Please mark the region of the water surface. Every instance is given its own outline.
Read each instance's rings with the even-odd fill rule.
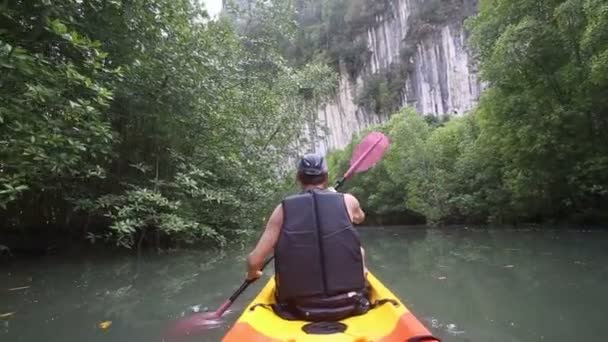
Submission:
[[[608,232],[569,230],[429,229],[396,227],[370,227],[361,229],[370,270],[402,299],[424,324],[445,341],[493,341],[498,342],[541,341],[564,342],[591,340],[608,340],[608,332],[605,327],[608,314]],[[214,309],[239,285],[244,274],[244,257],[253,243],[243,248],[234,248],[224,253],[191,251],[149,255],[139,258],[129,255],[54,256],[33,260],[20,260],[0,264],[0,314],[15,312],[11,317],[0,318],[0,341],[48,342],[105,341],[159,341],[160,330],[172,319],[178,318],[196,304]],[[223,324],[190,341],[218,341],[264,283],[258,281],[237,302]],[[113,322],[108,329],[99,329],[98,324],[105,321]]]

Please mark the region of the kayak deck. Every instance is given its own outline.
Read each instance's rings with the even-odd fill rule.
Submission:
[[[275,303],[274,294],[274,277],[270,279],[258,295],[247,307],[234,325],[223,338],[223,342],[247,341],[252,342],[282,341],[325,342],[356,342],[379,341],[385,342],[424,341],[439,341],[430,336],[430,333],[393,293],[389,290],[372,274],[368,273],[367,278],[371,286],[371,301],[386,300],[391,301],[375,307],[364,315],[352,317],[339,321],[347,326],[345,332],[330,334],[307,334],[301,329],[310,322],[303,321],[291,321],[283,320],[270,309],[255,304],[270,304]]]

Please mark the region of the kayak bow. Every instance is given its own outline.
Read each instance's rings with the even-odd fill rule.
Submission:
[[[275,303],[274,294],[275,283],[274,278],[270,279],[258,295],[247,307],[240,317],[223,338],[222,342],[235,342],[239,341],[256,342],[282,341],[325,342],[366,342],[370,341],[393,342],[432,342],[440,340],[431,335],[429,331],[399,299],[372,274],[368,273],[367,278],[371,287],[371,301],[378,304],[365,314],[360,316],[351,317],[341,321],[336,325],[346,325],[343,332],[330,333],[326,331],[322,333],[307,333],[303,330],[310,331],[311,322],[283,320],[272,311],[267,305]]]

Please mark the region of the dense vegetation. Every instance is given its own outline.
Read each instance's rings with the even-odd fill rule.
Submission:
[[[294,39],[291,43],[284,44],[285,55],[296,64],[307,63],[312,60],[321,61],[332,66],[338,72],[340,63],[344,65],[353,78],[363,68],[369,57],[368,44],[365,37],[367,29],[376,25],[378,16],[389,16],[392,12],[392,0],[369,1],[365,0],[294,0],[295,10],[294,21],[298,24]]]
[[[281,56],[277,32],[237,33],[229,17],[210,22],[205,12],[188,0],[59,0],[10,0],[0,3],[0,218],[3,237],[36,229],[36,241],[55,235],[107,240],[128,247],[151,241],[191,242],[203,239],[220,244],[261,225],[262,219],[281,188],[292,183],[277,182],[282,178],[281,162],[294,151],[302,125],[332,85],[332,73],[325,65],[303,64],[294,69]],[[256,15],[259,22],[281,27],[280,35],[289,36],[289,15],[279,12],[288,9],[260,6]]]
[[[334,89],[336,72],[344,67],[354,79],[370,57],[364,32],[392,13],[394,1],[336,0],[255,1],[256,5],[210,21],[204,10],[188,0],[32,0],[11,0],[0,3],[0,214],[2,236],[73,237],[109,241],[129,248],[144,243],[212,241],[218,245],[258,228],[279,196],[293,185],[289,161],[317,130],[311,119],[319,105]],[[423,117],[399,106],[408,64],[399,62],[367,79],[357,98],[360,104],[377,113],[395,113],[380,129],[391,137],[393,144],[385,160],[373,170],[349,183],[350,190],[359,196],[372,217],[391,217],[402,222],[510,222],[562,220],[605,222],[608,210],[608,125],[608,4],[601,0],[536,1],[483,0],[478,15],[468,21],[472,45],[479,60],[482,77],[488,87],[478,107],[469,115],[446,122]],[[411,19],[418,24],[405,39],[401,61],[408,61],[416,42],[446,20],[459,20],[470,11],[459,0],[422,2]],[[350,148],[334,152],[330,157],[333,170],[345,170]]]
[[[608,127],[608,3],[600,0],[537,1],[485,0],[480,3],[480,13],[468,22],[472,44],[480,63],[482,77],[488,87],[478,107],[469,115],[443,123],[428,122],[408,109],[393,116],[388,123],[377,128],[388,133],[393,141],[390,153],[378,169],[352,183],[352,191],[361,197],[368,210],[374,213],[408,214],[409,210],[421,214],[430,222],[536,222],[545,221],[608,222],[608,139],[605,132]],[[346,163],[345,152],[335,152],[332,157],[333,166]]]

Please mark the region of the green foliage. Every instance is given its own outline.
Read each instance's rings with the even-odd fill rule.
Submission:
[[[413,23],[413,27],[419,26],[424,24],[433,25],[439,25],[444,24],[447,22],[456,22],[461,21],[476,13],[475,1],[449,0],[424,0],[416,3],[416,5],[413,9],[412,17],[410,19]]]
[[[436,182],[438,178],[447,173],[450,167],[450,150],[442,154],[437,154],[431,149],[437,145],[442,133],[439,129],[435,130],[424,118],[411,109],[405,109],[400,112],[392,115],[390,120],[386,124],[370,128],[386,133],[391,141],[391,146],[384,158],[374,169],[361,175],[349,182],[348,189],[360,199],[363,206],[373,216],[398,216],[407,221],[414,222],[419,221],[421,215],[431,222],[435,222],[447,216],[447,210],[440,206],[446,206],[444,196],[448,196],[445,187],[450,182],[446,179],[441,183]],[[330,169],[343,170],[348,163],[349,153],[359,140],[357,138],[345,151],[333,152],[330,156]],[[440,171],[439,166],[447,168]]]
[[[404,96],[405,85],[408,73],[407,66],[409,62],[398,61],[394,63],[387,69],[371,75],[364,78],[364,85],[357,95],[356,102],[361,106],[374,113],[387,115],[399,110],[402,104]]]
[[[531,1],[486,0],[480,3],[480,13],[467,23],[472,35],[471,41],[480,64],[481,75],[488,87],[475,111],[467,116],[444,122],[425,120],[410,112],[399,113],[379,129],[387,131],[393,143],[384,163],[388,176],[359,192],[363,197],[388,183],[399,190],[402,200],[389,200],[391,204],[423,214],[429,222],[531,222],[564,220],[578,222],[606,222],[608,205],[608,139],[604,133],[608,126],[608,86],[606,74],[608,67],[608,4],[598,0],[541,2]],[[384,104],[388,93],[385,79],[375,77],[361,98],[376,106]],[[373,205],[368,210],[377,211]]]
[[[39,191],[43,188],[61,189],[70,180],[84,181],[105,176],[100,165],[107,161],[111,153],[111,143],[115,140],[105,113],[112,98],[112,92],[104,84],[103,79],[118,76],[117,70],[106,67],[106,54],[100,50],[100,43],[89,39],[70,29],[60,19],[51,19],[52,11],[42,12],[43,5],[39,7],[21,3],[22,8],[7,8],[0,15],[4,27],[0,27],[0,67],[3,75],[0,85],[0,129],[2,137],[0,141],[0,206],[5,209],[9,203],[29,192]],[[38,25],[32,33],[26,28],[31,25]]]
[[[295,8],[293,19],[297,26],[293,39],[284,43],[283,48],[288,59],[297,66],[313,61],[320,61],[334,67],[338,72],[340,64],[344,65],[350,76],[354,79],[366,64],[370,56],[365,33],[368,29],[377,25],[378,18],[391,16],[392,10],[392,1],[388,0],[377,1],[357,0],[296,0],[294,4]]]
[[[607,182],[606,176],[596,173],[590,178],[587,170],[602,170],[608,151],[604,132],[608,123],[604,114],[608,109],[606,98],[606,85],[594,71],[605,67],[603,56],[606,50],[606,28],[608,7],[603,1],[559,1],[539,3],[531,1],[521,1],[516,4],[505,1],[482,2],[482,12],[470,22],[474,46],[481,59],[482,75],[491,87],[482,99],[479,112],[483,143],[497,153],[496,173],[501,176],[508,199],[507,206],[518,213],[519,218],[528,220],[564,217],[579,213],[605,210]]]
[[[3,3],[0,14],[0,137],[0,203],[4,227],[59,227],[94,238],[104,237],[128,248],[154,237],[164,240],[192,242],[205,239],[220,244],[259,227],[263,218],[275,204],[276,193],[284,188],[281,164],[292,153],[299,142],[294,140],[311,113],[331,90],[334,80],[332,71],[324,65],[308,64],[293,68],[281,57],[281,45],[291,24],[284,14],[290,8],[261,3],[257,8],[256,29],[246,33],[237,32],[228,17],[209,22],[204,10],[187,0],[86,1],[64,0],[50,1],[11,1]]]
[[[81,1],[77,0],[4,1],[0,7],[0,211],[4,228],[61,227],[58,232],[105,239],[126,247],[139,246],[146,241],[193,242],[203,240],[220,245],[257,229],[283,193],[294,187],[287,161],[310,137],[301,131],[307,122],[313,135],[323,130],[312,122],[317,108],[336,87],[335,67],[344,66],[354,79],[370,58],[364,32],[392,13],[392,1],[339,0],[257,1],[252,7],[211,22],[203,9],[188,0]],[[374,217],[398,216],[415,222],[424,216],[428,222],[510,222],[561,219],[597,221],[605,218],[608,200],[608,92],[608,5],[602,0],[532,1],[485,0],[480,3],[480,13],[467,23],[487,89],[477,109],[466,117],[454,119],[423,118],[409,109],[402,110],[378,128],[389,135],[394,144],[383,162],[348,185]],[[399,111],[411,56],[419,39],[447,20],[462,20],[472,10],[459,1],[427,1],[412,16],[418,30],[410,30],[399,61],[386,70],[364,77],[365,86],[356,97],[359,104],[380,115]],[[345,170],[353,144],[345,151],[334,151],[329,158],[333,170]]]
[[[389,93],[387,81],[382,75],[377,74],[373,74],[365,80],[364,86],[358,95],[356,100],[359,106],[362,106],[369,111],[379,113],[383,113],[385,108],[388,107],[388,101]]]

